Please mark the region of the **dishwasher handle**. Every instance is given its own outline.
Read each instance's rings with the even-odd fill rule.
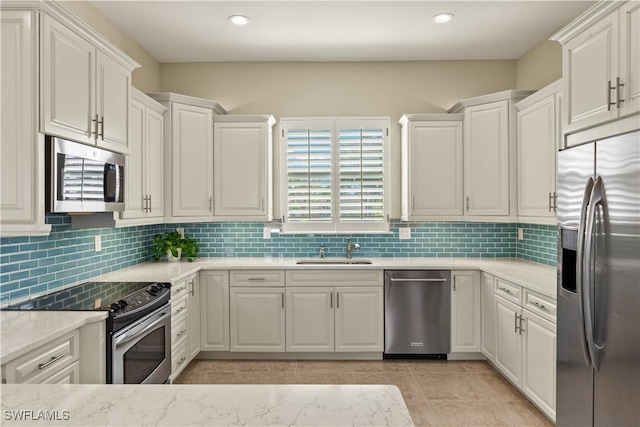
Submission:
[[[447,282],[448,280],[444,278],[412,278],[414,279],[406,278],[393,278],[393,277],[389,280],[392,282]]]

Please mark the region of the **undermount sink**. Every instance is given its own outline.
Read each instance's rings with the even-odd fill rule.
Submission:
[[[335,258],[316,258],[314,259],[304,259],[296,260],[296,264],[301,265],[363,265],[372,264],[372,261],[368,259],[357,259]]]

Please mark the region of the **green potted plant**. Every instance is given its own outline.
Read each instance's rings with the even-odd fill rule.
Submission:
[[[169,261],[178,261],[183,254],[190,263],[198,256],[199,248],[195,240],[187,237],[182,237],[176,230],[159,234],[154,235],[152,246],[152,257],[156,260],[166,256]]]

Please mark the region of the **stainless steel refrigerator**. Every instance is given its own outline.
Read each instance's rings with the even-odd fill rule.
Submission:
[[[640,426],[640,130],[560,151],[558,158],[558,219],[559,229],[558,252],[557,380],[557,426]]]

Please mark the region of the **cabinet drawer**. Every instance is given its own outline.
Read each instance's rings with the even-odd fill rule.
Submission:
[[[187,364],[187,343],[185,342],[172,351],[172,379],[174,379]]]
[[[172,300],[178,299],[182,296],[187,294],[188,290],[188,277],[186,277],[176,281],[172,283],[171,290],[171,296]]]
[[[171,347],[174,348],[180,344],[185,341],[188,335],[188,321],[186,316],[177,321],[172,321],[171,330]]]
[[[79,378],[80,374],[80,363],[81,362],[77,361],[63,369],[55,373],[51,376],[38,382],[44,384],[79,384],[80,382]]]
[[[514,302],[515,304],[522,305],[522,288],[518,285],[505,281],[497,277],[495,281],[495,286],[494,293],[501,296],[510,301]]]
[[[277,287],[285,285],[285,272],[281,270],[233,270],[230,273],[230,286],[266,286]]]
[[[557,303],[550,298],[534,293],[525,289],[524,292],[524,300],[523,307],[532,312],[556,324],[557,308]]]
[[[79,331],[75,330],[24,355],[7,363],[5,369],[7,383],[40,383],[47,379],[79,359]]]
[[[172,323],[182,317],[186,315],[188,310],[188,298],[185,296],[177,300],[171,302],[171,309]]]
[[[353,270],[349,271],[345,270],[288,270],[286,273],[286,282],[288,286],[383,286],[383,274],[382,270]]]

